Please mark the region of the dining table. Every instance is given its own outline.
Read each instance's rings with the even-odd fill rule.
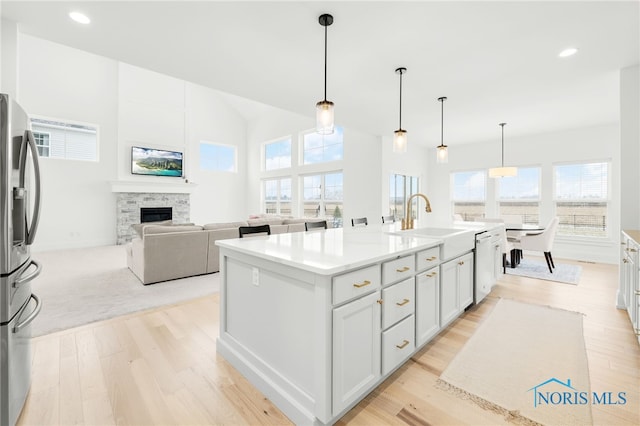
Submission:
[[[541,233],[544,231],[544,228],[540,226],[535,224],[513,223],[505,223],[505,229],[509,238],[509,233],[516,238],[525,235],[533,235]],[[509,266],[514,269],[520,262],[523,256],[522,254],[522,250],[514,248],[510,251],[510,256]]]

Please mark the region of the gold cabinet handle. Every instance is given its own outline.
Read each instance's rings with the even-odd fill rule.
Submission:
[[[629,248],[628,250],[629,252],[633,252],[633,253],[637,252],[637,249],[633,248]]]
[[[405,339],[402,344],[398,345],[395,346],[399,349],[402,349],[407,346],[410,342],[409,341]]]
[[[366,279],[363,283],[357,284],[353,284],[354,287],[359,288],[366,286],[371,284],[371,281],[367,280]]]
[[[397,272],[405,272],[411,269],[407,266],[405,266],[402,268],[396,269]]]
[[[622,259],[623,264],[624,263],[628,263],[628,261],[625,257],[624,259]]]
[[[427,261],[433,261],[437,259],[437,257],[436,256],[433,256],[428,258],[424,259]]]
[[[378,299],[377,302],[378,304],[382,305],[383,304],[383,300],[382,299]]]
[[[402,302],[397,302],[395,303],[399,306],[403,306],[410,302],[410,300],[405,298]]]
[[[437,272],[433,272],[433,273],[426,274],[427,277],[432,277],[437,276]]]
[[[640,296],[640,290],[637,290],[633,293],[637,296]]]
[[[460,261],[459,260],[458,265],[464,265],[464,261]]]

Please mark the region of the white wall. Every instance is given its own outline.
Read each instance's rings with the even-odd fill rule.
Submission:
[[[17,25],[15,22],[2,19],[0,21],[0,92],[8,94],[12,97],[17,99],[17,83],[18,63],[17,59],[18,31]]]
[[[41,221],[33,250],[95,246],[115,243],[115,199],[106,182],[116,179],[118,66],[116,61],[19,33],[18,54],[19,68],[18,101],[29,114],[99,125],[99,162],[94,162],[41,158],[43,196]]]
[[[610,180],[610,206],[608,219],[609,229],[609,237],[603,241],[584,240],[580,242],[557,236],[554,248],[554,257],[616,263],[618,255],[620,204],[620,150],[618,125],[609,125],[515,138],[508,137],[508,125],[505,129],[505,166],[541,166],[542,170],[540,220],[542,224],[547,223],[554,215],[552,168],[554,163],[599,160],[611,161]],[[449,147],[449,164],[435,164],[435,148],[430,150],[428,161],[428,192],[434,212],[432,215],[439,221],[449,220],[452,215],[452,205],[450,201],[450,173],[458,171],[486,169],[500,165],[501,158],[499,129],[497,129],[497,136],[495,141]],[[487,216],[497,215],[496,190],[495,180],[487,177]]]
[[[623,195],[621,203],[621,229],[640,229],[640,67],[637,65],[620,70],[620,129],[621,151],[621,191]]]
[[[264,143],[289,136],[292,138],[292,159],[300,158],[299,148],[301,133],[315,128],[315,118],[292,113],[275,108],[268,107],[259,116],[249,122],[247,135],[248,145],[247,160],[248,208],[250,213],[257,213],[261,211],[260,199],[261,195],[260,179],[277,177],[286,174],[292,176],[292,194],[294,205],[299,204],[301,193],[299,176],[329,170],[342,170],[344,179],[343,183],[344,205],[343,213],[344,223],[349,224],[352,217],[367,217],[371,223],[377,223],[382,215],[380,199],[382,194],[381,179],[382,150],[380,138],[349,128],[344,128],[344,160],[323,164],[300,166],[295,160],[291,169],[262,172],[262,147]],[[294,211],[293,216],[302,216],[302,211]]]
[[[41,250],[116,244],[116,204],[110,183],[114,181],[159,182],[176,183],[176,178],[137,176],[131,174],[130,148],[133,144],[185,151],[185,176],[197,185],[191,195],[191,221],[199,223],[233,220],[246,217],[246,123],[238,112],[225,102],[225,97],[218,92],[174,78],[135,67],[27,35],[18,34],[19,101],[29,114],[99,125],[99,162],[88,162],[45,158],[41,159],[43,182],[43,211],[34,250]],[[238,173],[204,172],[199,170],[199,144],[201,140],[237,146]]]
[[[248,217],[246,204],[247,174],[246,122],[238,113],[226,103],[224,97],[217,91],[186,82],[188,160],[187,178],[198,185],[191,195],[191,221],[200,224],[241,220]],[[238,159],[237,164],[237,173],[199,170],[199,143],[203,141],[235,146]]]

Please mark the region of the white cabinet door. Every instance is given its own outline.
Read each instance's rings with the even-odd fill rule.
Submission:
[[[473,254],[470,253],[457,258],[458,267],[457,274],[459,289],[459,311],[462,311],[473,303],[473,281],[474,277],[473,258]]]
[[[440,267],[440,295],[441,299],[440,308],[440,324],[442,328],[457,317],[459,311],[458,296],[457,269],[458,268],[457,259],[456,259],[443,263]]]
[[[381,376],[381,306],[378,301],[382,298],[379,290],[333,310],[333,404],[332,411],[335,416],[353,402],[360,399]]]
[[[431,339],[440,329],[440,315],[439,308],[440,280],[438,267],[436,267],[416,276],[416,347],[421,346]]]

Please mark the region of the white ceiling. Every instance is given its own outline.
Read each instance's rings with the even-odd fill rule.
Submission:
[[[444,106],[444,142],[448,145],[500,138],[499,122],[508,122],[504,137],[619,122],[619,69],[640,63],[640,11],[638,1],[498,2],[471,1],[307,2],[124,1],[110,2],[2,1],[1,16],[20,23],[20,31],[304,115],[314,116],[315,103],[323,98],[323,58],[324,28],[317,23],[319,14],[331,13],[336,21],[328,29],[328,99],[336,103],[336,123],[378,135],[390,136],[398,126],[399,80],[394,70],[401,65],[409,69],[403,77],[403,126],[409,133],[409,142],[434,146],[440,143],[440,95],[449,97]],[[93,20],[87,27],[73,22],[67,16],[72,9],[82,11]],[[559,52],[570,45],[580,48],[579,54],[569,58],[557,58]],[[248,116],[261,111],[255,104],[237,102]]]

